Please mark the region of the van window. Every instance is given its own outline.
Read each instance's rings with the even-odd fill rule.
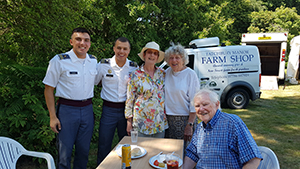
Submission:
[[[194,57],[195,57],[193,53],[192,55],[188,55],[189,59],[189,64],[188,62],[187,67],[191,67],[189,68],[194,69]]]

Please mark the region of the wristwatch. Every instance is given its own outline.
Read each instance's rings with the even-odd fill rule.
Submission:
[[[190,126],[193,126],[193,123],[192,122],[188,122],[189,127]]]

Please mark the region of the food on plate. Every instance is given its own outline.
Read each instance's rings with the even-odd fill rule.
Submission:
[[[165,167],[165,163],[162,162],[161,164],[160,162],[158,166],[164,168]]]
[[[131,155],[135,157],[138,156],[140,156],[142,153],[141,149],[137,147],[131,150]]]
[[[165,163],[161,162],[160,162],[157,160],[155,160],[153,164],[156,166],[158,166],[164,168],[165,167]]]

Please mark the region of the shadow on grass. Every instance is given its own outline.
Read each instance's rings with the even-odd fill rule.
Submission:
[[[281,168],[298,169],[300,168],[299,157],[300,159],[300,143],[299,145],[300,137],[300,95],[292,96],[286,96],[284,91],[270,91],[265,91],[266,95],[270,93],[271,98],[267,96],[250,103],[247,109],[232,110],[230,109],[223,109],[224,112],[236,114],[244,121],[251,132],[256,142],[260,146],[265,146],[271,148],[275,153],[278,157],[280,164]],[[277,95],[272,94],[273,92],[277,92]]]

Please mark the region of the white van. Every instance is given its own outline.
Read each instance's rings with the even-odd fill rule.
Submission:
[[[261,71],[262,76],[272,76],[276,77],[277,81],[284,81],[285,75],[285,59],[287,44],[287,39],[288,35],[287,31],[282,33],[246,33],[242,34],[242,38],[241,39],[242,45],[254,45],[258,47],[260,55],[261,61],[261,67],[262,73]]]
[[[197,39],[190,42],[191,48],[185,49],[189,57],[189,64],[187,65],[195,71],[199,78],[201,88],[208,88],[216,92],[220,96],[221,106],[236,109],[246,108],[250,99],[253,101],[260,97],[260,78],[261,74],[260,59],[258,48],[250,45],[244,46],[219,46],[219,37],[212,37],[214,38]]]

